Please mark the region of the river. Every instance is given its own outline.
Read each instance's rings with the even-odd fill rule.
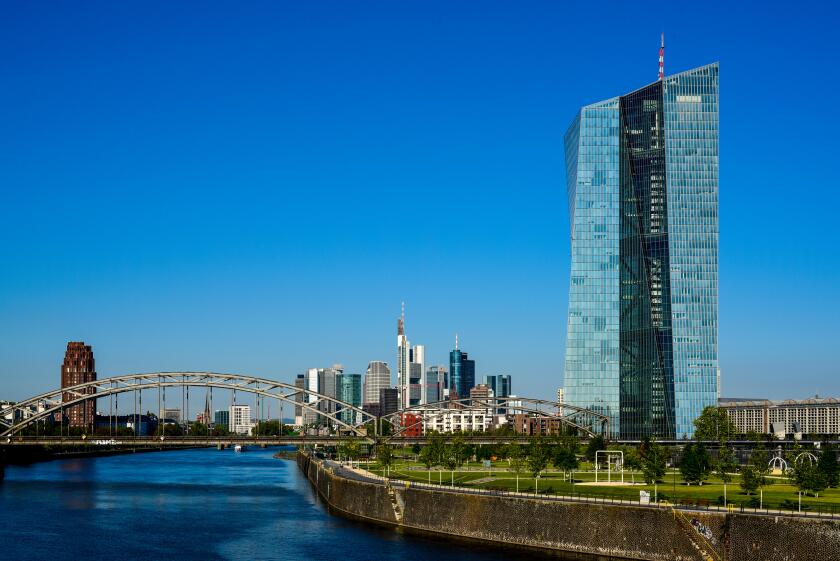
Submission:
[[[5,559],[42,559],[186,561],[239,560],[318,560],[365,561],[377,560],[492,561],[524,558],[523,553],[411,536],[330,515],[294,462],[271,458],[276,449],[250,449],[243,453],[210,449],[193,449],[91,458],[58,460],[23,466],[8,466],[0,490],[0,552]]]

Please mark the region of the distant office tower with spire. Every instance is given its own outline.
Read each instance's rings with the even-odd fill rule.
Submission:
[[[402,408],[425,403],[426,393],[424,389],[426,384],[425,361],[425,349],[423,345],[417,345],[412,347],[405,333],[405,305],[403,301],[401,309],[401,315],[398,321],[398,352],[397,383],[399,407]]]
[[[81,342],[68,342],[64,359],[61,368],[61,387],[65,388],[89,382],[96,381],[95,361],[91,346]],[[71,427],[93,428],[96,402],[94,398],[66,408],[63,412],[67,419],[62,418],[62,422],[68,421]],[[82,395],[95,395],[95,388],[88,388],[80,391],[62,393],[62,403],[73,401]]]
[[[719,66],[715,63],[670,76],[664,76],[664,38],[660,48],[659,79],[628,94],[585,106],[579,111],[564,137],[571,236],[571,269],[564,388],[567,404],[593,409],[610,416],[610,433],[628,439],[656,436],[674,438],[694,435],[693,422],[705,406],[716,405],[718,396],[718,86]]]
[[[470,398],[470,390],[475,386],[475,361],[468,358],[468,353],[464,352],[459,349],[459,343],[458,336],[456,333],[455,340],[455,349],[450,352],[450,368],[449,372],[450,388],[450,398],[454,399],[453,392],[459,399]]]

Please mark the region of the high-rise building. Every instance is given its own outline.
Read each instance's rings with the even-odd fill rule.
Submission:
[[[456,334],[455,345],[455,349],[450,352],[450,397],[454,399],[453,393],[457,394],[458,398],[462,399],[469,397],[469,393],[475,383],[475,361],[468,358],[468,354],[459,349],[458,341],[458,337]]]
[[[444,399],[443,391],[447,378],[447,368],[441,365],[429,367],[426,371],[425,396],[424,404],[433,403]]]
[[[424,346],[420,345],[412,347],[405,333],[405,306],[403,302],[400,318],[398,320],[398,330],[397,383],[399,406],[403,408],[420,404],[424,396],[422,388],[425,384],[424,378],[425,372]]]
[[[400,318],[398,320],[398,333],[397,382],[399,404],[408,403],[409,397],[409,386],[410,364],[411,359],[410,354],[410,345],[405,333],[405,306],[402,302],[402,309]]]
[[[379,414],[384,416],[396,412],[399,407],[399,401],[398,390],[395,388],[384,388],[380,390],[379,409]]]
[[[250,433],[254,425],[251,420],[251,409],[249,405],[231,405],[229,408],[229,430],[233,433],[246,435]]]
[[[665,77],[631,93],[582,107],[564,136],[571,235],[571,272],[564,385],[566,403],[602,412],[610,417],[609,431],[616,436],[635,439],[651,435],[672,438],[693,435],[693,422],[705,406],[717,403],[718,213],[718,63]]]
[[[308,368],[304,374],[304,387],[308,391],[304,398],[304,403],[311,404],[313,408],[318,406],[314,404],[318,401],[318,396],[311,392],[318,392],[319,388],[319,368]],[[312,425],[318,423],[319,417],[316,411],[311,408],[302,408],[302,415],[303,421],[302,425]]]
[[[511,377],[510,375],[505,375],[502,374],[498,375],[490,375],[486,376],[486,384],[492,389],[494,397],[506,397],[510,396],[512,392]]]
[[[91,346],[81,342],[68,342],[64,359],[61,368],[61,387],[65,388],[94,381],[96,380],[95,362]],[[95,412],[96,400],[92,399],[69,407],[63,411],[71,427],[93,428]],[[62,392],[62,402],[67,402],[78,398],[79,394],[88,395],[95,395],[95,388],[89,388],[72,393]]]
[[[296,404],[294,408],[295,425],[300,426],[304,425],[303,414],[303,407],[299,404],[303,402],[305,398],[304,391],[299,391],[295,395],[295,402]],[[294,386],[299,390],[303,390],[306,388],[305,383],[306,378],[304,374],[297,374]]]
[[[391,372],[387,363],[380,361],[370,361],[366,371],[364,381],[364,389],[363,404],[379,404],[379,394],[381,389],[391,387]]]
[[[409,382],[410,386],[409,391],[409,405],[416,405],[425,403],[425,388],[426,384],[425,373],[425,347],[422,345],[416,345],[411,350],[411,361],[409,373]]]
[[[362,403],[362,376],[359,374],[347,374],[341,373],[336,376],[336,383],[337,399],[343,402],[356,407],[361,407]],[[338,415],[342,422],[353,425],[360,423],[361,419],[358,413],[350,409],[339,410]]]

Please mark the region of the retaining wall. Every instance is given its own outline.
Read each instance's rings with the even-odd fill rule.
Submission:
[[[710,512],[672,511],[667,509],[554,501],[512,497],[479,495],[417,488],[388,487],[380,483],[367,483],[338,476],[302,453],[297,461],[323,499],[335,510],[345,515],[411,531],[445,535],[555,553],[567,559],[630,559],[652,561],[706,561],[695,543],[702,544],[719,558],[731,561],[827,561],[840,558],[840,521]],[[694,528],[699,529],[712,540],[703,542]]]

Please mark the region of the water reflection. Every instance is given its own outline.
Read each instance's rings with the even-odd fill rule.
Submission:
[[[6,480],[0,484],[0,512],[5,514],[0,533],[5,558],[35,557],[40,558],[80,558],[118,560],[150,559],[159,560],[321,560],[366,561],[373,560],[498,561],[512,558],[523,559],[523,554],[410,536],[329,515],[293,462],[272,459],[273,450],[253,450],[243,454],[205,449],[44,462],[27,467],[7,467]]]

